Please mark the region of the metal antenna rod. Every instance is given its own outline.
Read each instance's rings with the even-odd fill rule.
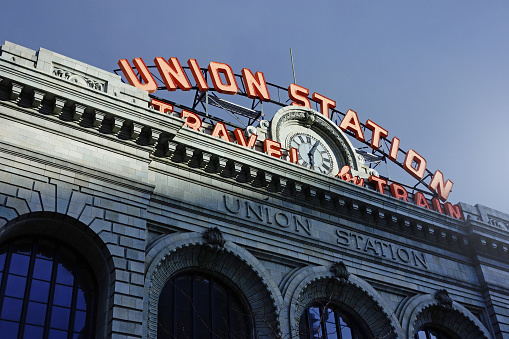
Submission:
[[[296,83],[295,71],[293,57],[292,48],[290,48],[291,59],[292,67],[294,82],[295,85]]]

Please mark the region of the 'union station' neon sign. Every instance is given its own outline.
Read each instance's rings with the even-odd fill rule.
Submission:
[[[161,57],[155,57],[154,62],[168,91],[174,91],[178,89],[189,92],[193,87],[178,59],[174,57],[167,60]],[[329,119],[330,110],[336,108],[336,101],[315,92],[309,97],[310,93],[309,89],[293,83],[288,86],[288,95],[294,105],[311,108],[311,100],[319,105],[321,114]],[[235,95],[240,91],[233,70],[228,64],[211,61],[207,69],[215,91],[224,94]],[[127,59],[121,59],[118,63],[126,79],[131,85],[151,93],[158,89],[158,85],[149,69],[141,58],[135,58],[133,62],[143,82],[138,78]],[[444,209],[451,216],[461,220],[462,216],[459,207],[446,202],[454,183],[450,180],[445,180],[443,174],[440,170],[436,170],[427,186],[429,190],[437,195],[439,199],[445,202]],[[250,69],[242,68],[242,75],[247,97],[268,102],[271,98],[263,72],[252,73]],[[405,171],[418,180],[424,179],[427,164],[426,159],[411,148],[407,153],[402,164]],[[343,131],[349,131],[353,133],[356,139],[362,142],[366,142],[366,137],[362,129],[357,113],[349,109],[338,126]],[[388,138],[389,131],[369,119],[365,123],[366,128],[371,131],[370,147],[375,150],[379,150],[382,138]],[[189,59],[187,63],[194,79],[196,86],[201,93],[209,90],[209,85],[196,59]],[[444,213],[440,202],[436,197],[431,200],[431,207],[427,200],[421,192],[415,192],[414,197],[414,203],[419,206]],[[182,110],[181,117],[187,119],[184,125],[199,132],[202,125],[201,118],[196,114],[187,110]],[[257,138],[257,134],[251,134],[248,140],[241,129],[235,129],[234,134],[237,144],[249,148],[254,148]],[[264,143],[264,152],[271,156],[282,158],[281,143],[265,138]],[[210,135],[232,142],[230,135],[224,123],[217,121]],[[344,166],[335,177],[363,186],[365,181],[357,177],[352,177],[349,166]],[[404,187],[393,182],[389,187],[393,197],[404,200],[408,202],[408,193]],[[387,157],[394,162],[397,160],[400,141],[398,137],[393,137],[390,143],[390,149]],[[152,99],[151,105],[162,113],[173,113],[174,106],[156,99]],[[388,183],[385,179],[371,175],[368,181],[374,185],[376,190],[384,194]],[[292,147],[289,151],[289,162],[298,163],[297,151]]]

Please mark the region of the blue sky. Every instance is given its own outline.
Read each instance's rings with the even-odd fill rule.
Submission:
[[[32,49],[45,48],[106,70],[116,69],[118,59],[142,57],[149,63],[157,56],[179,58],[182,62],[195,57],[203,68],[211,61],[228,63],[237,74],[243,68],[264,72],[267,81],[286,87],[293,81],[289,52],[290,46],[293,50],[298,84],[335,100],[340,111],[355,110],[361,121],[373,120],[401,139],[401,148],[405,150],[412,148],[425,157],[430,170],[440,169],[455,185],[448,201],[484,205],[509,213],[506,196],[509,192],[509,163],[507,152],[509,111],[509,2],[502,1],[321,1],[313,4],[308,1],[258,1],[254,2],[232,1],[82,1],[19,1],[3,3],[0,24],[0,42],[7,40]],[[403,182],[413,184],[414,179],[402,172]]]

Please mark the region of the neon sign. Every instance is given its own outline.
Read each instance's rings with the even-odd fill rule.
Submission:
[[[182,90],[187,92],[196,87],[200,92],[205,92],[211,89],[196,59],[188,59],[187,64],[194,80],[195,87],[191,82],[180,62],[177,58],[173,57],[167,60],[161,57],[157,57],[153,60],[168,91]],[[158,89],[158,85],[154,77],[142,58],[136,58],[132,61],[141,79],[137,76],[127,59],[120,59],[118,64],[128,82],[133,86],[152,93]],[[288,96],[292,101],[291,105],[302,106],[310,109],[312,100],[319,105],[321,114],[330,120],[330,111],[336,107],[336,101],[315,92],[309,97],[310,93],[309,89],[293,83],[288,86]],[[214,89],[221,94],[236,95],[239,91],[239,86],[232,69],[228,64],[216,62],[210,62],[207,69]],[[243,68],[241,74],[247,97],[270,102],[271,98],[263,72],[254,73],[247,68]],[[402,166],[404,170],[417,180],[422,180],[425,175],[427,164],[426,159],[414,150],[410,148],[406,153]],[[366,137],[356,111],[348,110],[338,126],[343,132],[350,131],[358,141],[366,143]],[[436,169],[427,187],[432,192],[442,201],[446,201],[453,187],[453,183],[450,179],[445,180],[443,173]],[[372,133],[369,145],[375,151],[380,149],[382,139],[386,139],[389,135],[389,131],[376,123],[368,119],[364,125]],[[186,119],[184,126],[199,131],[202,124],[201,118],[196,114],[187,110],[182,110],[180,117]],[[265,153],[278,158],[282,158],[281,143],[266,138],[263,143]],[[242,130],[236,129],[233,133],[238,144],[245,147],[254,148],[257,138],[256,134],[252,134],[247,141]],[[223,122],[217,122],[212,131],[212,135],[232,143],[230,134]],[[335,177],[361,185],[365,184],[363,180],[352,176],[349,172],[349,166],[344,166]],[[387,157],[395,163],[398,159],[400,139],[394,136],[390,142],[390,148]],[[392,195],[398,199],[408,201],[408,194],[403,186],[393,183],[389,185]],[[174,108],[171,104],[152,98],[151,105],[162,113],[172,113]],[[384,193],[384,187],[388,185],[385,179],[373,176],[368,179],[380,193]],[[424,208],[431,209],[430,205],[421,192],[417,192],[414,196],[414,203]],[[450,216],[461,218],[459,207],[446,202],[443,207]],[[433,198],[431,204],[434,210],[443,213],[441,205],[437,198]],[[289,151],[289,161],[297,164],[297,152],[292,147]]]

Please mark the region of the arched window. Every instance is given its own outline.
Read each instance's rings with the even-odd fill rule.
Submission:
[[[457,339],[457,336],[454,335],[438,329],[433,327],[427,326],[425,326],[419,330],[415,335],[414,339]]]
[[[91,272],[79,255],[62,244],[56,242],[40,239],[20,239],[0,247],[0,331],[2,338],[92,338],[95,330],[94,325],[96,302],[94,281]]]
[[[158,338],[229,338],[236,339],[252,337],[252,319],[247,307],[240,297],[233,292],[228,286],[211,277],[198,273],[185,273],[171,278],[164,286],[159,297],[158,310]]]
[[[299,331],[301,339],[317,338],[332,339],[361,339],[368,338],[365,331],[355,319],[342,309],[334,305],[327,303],[316,303],[306,309],[302,315],[300,321],[300,326]]]

